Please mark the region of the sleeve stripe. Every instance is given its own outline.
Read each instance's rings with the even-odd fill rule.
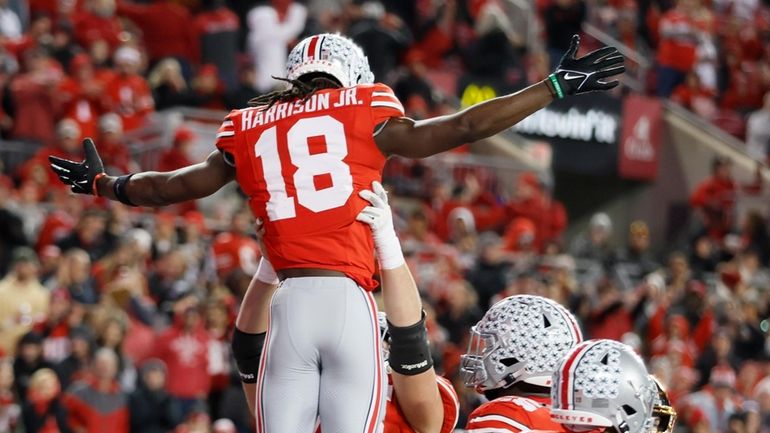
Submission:
[[[376,91],[372,93],[372,97],[387,97],[396,100],[398,100],[396,96],[392,93],[388,92],[378,92]]]
[[[478,417],[473,419],[468,422],[470,424],[474,423],[478,423],[488,421],[496,421],[501,423],[506,424],[522,432],[530,430],[530,428],[522,424],[507,417],[498,415],[489,415]]]
[[[235,132],[233,131],[226,131],[222,132],[219,132],[216,136],[216,138],[230,137],[235,135]]]
[[[234,125],[232,120],[226,120],[222,123],[222,127],[233,127]]]
[[[455,412],[454,419],[456,423],[459,418],[459,400],[457,395],[453,387],[449,384],[443,380],[440,380],[443,378],[437,377],[437,383],[451,399],[453,403],[455,408]]]
[[[396,109],[403,113],[404,112],[403,108],[401,104],[396,102],[380,101],[373,101],[371,104],[372,107],[388,107]]]
[[[464,431],[467,433],[512,433],[512,431],[511,430],[496,428],[482,428],[478,429],[468,429]]]

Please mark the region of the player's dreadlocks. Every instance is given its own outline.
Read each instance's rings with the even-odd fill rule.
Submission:
[[[271,107],[275,104],[281,102],[288,102],[299,99],[303,101],[307,100],[313,93],[322,89],[337,88],[341,87],[340,83],[329,76],[322,73],[304,75],[299,79],[291,79],[279,77],[273,77],[274,79],[286,82],[290,84],[290,88],[283,90],[275,91],[252,98],[248,104],[255,107],[262,106],[266,109]]]

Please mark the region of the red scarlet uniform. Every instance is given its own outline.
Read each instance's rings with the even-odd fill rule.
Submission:
[[[390,118],[404,116],[403,107],[390,88],[382,84],[375,84],[318,91],[305,101],[278,103],[267,109],[260,107],[232,111],[226,118],[218,132],[216,146],[228,155],[236,167],[237,181],[248,197],[253,214],[265,221],[265,242],[268,256],[276,270],[291,268],[317,268],[341,271],[369,291],[375,287],[373,245],[369,226],[356,222],[355,217],[369,203],[357,196],[359,191],[370,188],[373,181],[380,180],[386,158],[376,146],[373,136],[376,127]]]
[[[534,430],[557,432],[567,432],[561,425],[551,420],[550,413],[550,399],[542,398],[533,399],[519,396],[504,396],[483,404],[470,414],[465,430],[470,433],[478,431],[519,433]]]
[[[440,433],[448,433],[452,432],[456,425],[459,417],[459,399],[456,392],[449,381],[443,377],[437,376],[437,383],[444,411],[444,420],[441,428]],[[397,400],[397,396],[393,392],[392,377],[388,374],[387,406],[384,421],[384,428],[383,433],[413,433],[416,431],[411,428],[405,418]]]

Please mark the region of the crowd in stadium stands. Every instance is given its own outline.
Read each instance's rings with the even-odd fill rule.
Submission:
[[[394,1],[276,0],[269,2],[205,0],[134,2],[127,0],[0,0],[0,134],[39,149],[33,157],[0,177],[0,432],[56,433],[137,432],[249,432],[252,424],[231,359],[228,342],[237,308],[260,257],[248,209],[235,210],[224,225],[189,204],[151,213],[68,193],[48,170],[47,155],[81,160],[80,138],[93,135],[111,174],[139,170],[125,146],[124,134],[137,129],[153,111],[180,105],[219,109],[242,107],[259,92],[270,90],[282,74],[288,45],[306,33],[343,30],[366,48],[377,78],[392,85],[412,117],[421,118],[445,112],[449,106],[427,74],[440,69],[456,76],[502,77],[502,88],[515,89],[544,78],[584,20],[591,18],[629,47],[657,60],[649,86],[741,136],[746,122],[747,145],[754,157],[765,158],[770,137],[770,49],[768,7],[757,0],[599,1],[589,7],[581,0],[538,0],[544,49],[531,52],[495,0]],[[766,218],[754,210],[736,217],[734,193],[760,189],[762,184],[739,185],[731,179],[729,160],[714,160],[713,173],[691,195],[693,235],[677,250],[663,257],[651,253],[650,231],[644,221],[633,221],[622,238],[613,238],[613,220],[597,213],[574,239],[566,239],[567,214],[562,204],[552,198],[549,185],[534,173],[521,173],[509,197],[495,193],[488,173],[433,172],[422,162],[387,174],[385,181],[393,189],[396,223],[406,256],[424,296],[436,364],[461,393],[463,419],[480,400],[458,380],[459,356],[466,347],[468,329],[496,299],[519,293],[543,294],[562,303],[578,316],[587,337],[622,339],[639,350],[666,385],[680,416],[680,433],[770,433],[770,240]],[[190,164],[194,133],[181,127],[157,165],[166,171]]]

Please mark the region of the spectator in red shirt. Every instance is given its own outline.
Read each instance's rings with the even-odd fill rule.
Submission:
[[[203,4],[204,10],[195,16],[194,23],[195,32],[198,36],[198,41],[200,45],[201,63],[206,64],[212,64],[217,66],[220,78],[225,84],[228,89],[233,89],[237,83],[236,71],[237,59],[237,40],[239,28],[239,17],[227,7],[224,0],[205,0]]]
[[[193,297],[188,297],[176,302],[174,322],[171,328],[161,334],[156,342],[156,356],[168,366],[168,378],[167,391],[177,400],[183,417],[189,414],[194,407],[205,399],[211,387],[211,378],[208,370],[209,366],[208,351],[210,338],[204,327],[197,299]]]
[[[10,110],[8,114],[13,120],[11,135],[16,139],[31,140],[46,144],[53,138],[55,121],[54,114],[54,91],[62,76],[61,69],[42,49],[34,49],[25,54],[25,63],[27,72],[16,77],[9,85]]]
[[[721,240],[726,233],[733,227],[733,210],[735,202],[735,195],[738,188],[732,178],[730,160],[723,157],[715,157],[712,163],[712,176],[700,183],[690,198],[690,203],[698,215],[707,233],[715,240]],[[754,184],[741,186],[742,191],[755,192],[761,189],[761,172],[757,170],[757,177]]]
[[[567,223],[566,211],[561,203],[551,198],[544,189],[542,183],[535,173],[525,172],[520,175],[517,181],[514,198],[508,206],[508,215],[511,220],[518,217],[526,218],[535,223],[536,229],[535,246],[539,250],[547,243],[558,239],[565,228]]]
[[[231,231],[219,234],[215,239],[212,246],[214,254],[217,272],[221,278],[226,278],[232,271],[239,269],[249,275],[253,275],[256,271],[261,253],[258,243],[249,235],[251,228],[251,217],[249,211],[243,210],[234,215],[232,219]]]
[[[672,100],[680,104],[706,118],[712,118],[716,113],[717,108],[714,101],[715,95],[711,90],[703,86],[698,76],[695,72],[688,73],[684,82],[676,87],[671,97]]]
[[[224,88],[218,76],[218,70],[216,66],[212,64],[206,64],[200,68],[197,75],[192,81],[191,86],[194,93],[194,104],[201,108],[216,110],[225,110],[224,93]]]
[[[198,42],[191,14],[186,8],[174,2],[167,0],[158,0],[147,4],[141,4],[123,0],[118,6],[118,14],[132,21],[141,30],[143,37],[143,44],[146,48],[148,56],[151,62],[156,62],[165,57],[172,57],[186,62],[185,66],[196,63],[199,57],[197,50]]]
[[[686,74],[692,70],[696,60],[697,34],[696,24],[692,18],[697,8],[697,0],[677,0],[676,6],[663,15],[660,22],[659,36],[660,40],[657,57],[658,67],[658,74],[657,95],[663,97],[668,97],[673,91],[675,87],[684,81]]]
[[[116,378],[118,367],[118,356],[110,349],[102,348],[97,351],[94,357],[93,374],[87,379],[73,384],[66,392],[64,398],[64,404],[68,411],[68,426],[77,433],[129,433],[129,424],[128,401],[127,395],[121,390]]]
[[[110,173],[116,172],[126,174],[134,171],[138,171],[138,166],[131,158],[128,145],[124,140],[123,129],[123,123],[121,117],[115,113],[107,113],[100,117],[98,123],[98,141],[100,148],[105,150],[101,152],[104,165]]]
[[[21,170],[22,177],[27,181],[38,183],[39,179],[35,178],[33,171],[39,170],[39,167],[47,165],[49,155],[72,160],[82,160],[81,131],[77,122],[69,118],[60,120],[56,127],[56,141],[51,145],[41,148],[32,159],[25,163]],[[56,176],[49,169],[42,172],[45,176],[46,184],[38,185],[43,188],[60,188],[55,184]]]
[[[24,425],[26,433],[65,433],[69,431],[66,409],[62,400],[60,383],[55,373],[51,369],[45,368],[34,373],[30,380],[30,385],[23,408],[23,417]]]
[[[139,74],[141,67],[142,61],[140,52],[135,48],[130,46],[123,46],[114,53],[114,62],[118,73],[108,84],[105,89],[109,107],[113,111],[120,115],[123,121],[123,127],[125,131],[130,131],[142,126],[148,114],[154,111],[154,104],[149,87],[145,79]]]
[[[52,291],[47,315],[44,321],[38,323],[32,328],[43,337],[43,355],[46,360],[54,364],[59,363],[70,355],[70,327],[68,321],[72,305],[70,296],[66,288],[63,288]]]
[[[75,32],[75,39],[80,45],[86,47],[95,41],[101,39],[106,41],[112,49],[116,49],[120,42],[120,34],[123,30],[119,20],[115,15],[116,7],[115,0],[89,0],[86,10],[75,15],[73,21]]]
[[[103,89],[104,84],[95,78],[93,65],[88,54],[82,53],[75,56],[70,63],[71,76],[65,78],[59,85],[56,93],[61,105],[61,114],[65,117],[71,118],[78,122],[82,134],[86,137],[94,137],[96,133],[96,120],[101,110]]]

